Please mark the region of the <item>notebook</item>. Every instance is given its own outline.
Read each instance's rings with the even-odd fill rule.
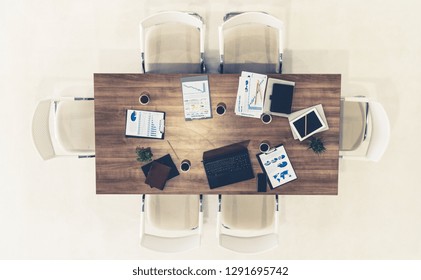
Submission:
[[[273,78],[269,78],[267,83],[266,96],[265,98],[263,112],[267,114],[284,117],[288,117],[292,110],[292,105],[294,93],[295,82],[287,81]]]
[[[291,112],[294,87],[290,85],[281,84],[275,83],[273,86],[272,92],[271,99],[270,111],[273,112],[285,114],[290,114]]]
[[[142,166],[141,168],[146,178],[152,166],[153,162],[157,162],[167,166],[171,168],[170,172],[168,176],[167,181],[179,175],[179,172],[172,159],[170,155],[171,154],[168,154],[164,156],[155,160],[154,161]]]
[[[145,183],[149,185],[160,190],[163,190],[171,170],[171,167],[169,167],[156,161],[153,161],[152,163],[149,171],[146,178]]]
[[[211,189],[247,180],[254,178],[254,175],[248,151],[246,147],[238,143],[230,145],[204,152],[203,157],[203,162],[209,185]]]

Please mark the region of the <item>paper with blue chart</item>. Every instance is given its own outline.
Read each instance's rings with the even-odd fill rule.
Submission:
[[[238,115],[247,117],[260,118],[263,111],[264,100],[265,96],[267,77],[266,75],[243,71],[239,79],[239,83],[238,88],[235,109],[235,113]]]
[[[211,118],[212,114],[210,98],[210,94],[208,78],[207,76],[195,76],[193,77],[186,77],[181,79],[181,83],[183,96],[184,112],[185,118],[186,120],[201,119]]]
[[[140,110],[134,110],[128,109],[126,119],[126,136],[138,137],[151,138],[163,139],[164,135],[165,125],[165,113],[163,112],[148,111]]]
[[[276,188],[297,178],[296,174],[292,166],[288,156],[285,149],[283,145],[282,145],[267,153],[258,154],[259,160],[266,174],[269,179],[272,188]]]

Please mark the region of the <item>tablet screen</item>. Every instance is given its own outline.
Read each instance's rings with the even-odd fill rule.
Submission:
[[[315,110],[311,110],[306,114],[293,121],[293,124],[300,136],[302,138],[307,137],[306,136],[311,134],[324,126],[317,113]]]

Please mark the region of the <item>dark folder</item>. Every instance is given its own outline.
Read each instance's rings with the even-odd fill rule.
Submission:
[[[274,85],[273,83],[273,88],[271,97],[270,110],[272,112],[287,114],[291,114],[293,96],[294,90],[294,86],[292,85],[279,84],[275,83]]]
[[[167,181],[171,168],[167,166],[156,161],[152,161],[151,167],[146,178],[145,183],[149,185],[152,187],[162,190],[164,189],[166,181]]]
[[[170,179],[179,175],[179,173],[170,155],[171,154],[168,154],[156,160],[155,161],[165,165],[171,168],[171,170],[168,176],[167,180],[171,180]],[[153,162],[151,162],[141,167],[142,170],[145,176],[146,178]]]

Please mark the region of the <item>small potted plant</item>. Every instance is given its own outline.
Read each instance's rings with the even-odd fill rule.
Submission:
[[[321,138],[315,137],[311,137],[309,141],[308,142],[308,149],[314,150],[313,151],[313,152],[319,155],[325,152],[326,150],[325,145],[324,147],[323,139]]]
[[[150,147],[145,148],[143,147],[137,147],[136,150],[137,157],[137,161],[142,162],[148,162],[152,160],[153,155]]]

